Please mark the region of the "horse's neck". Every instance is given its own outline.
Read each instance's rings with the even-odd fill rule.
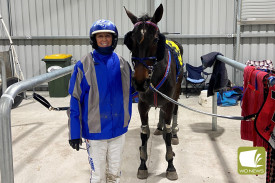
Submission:
[[[158,61],[157,65],[155,67],[153,75],[151,80],[153,85],[155,85],[159,84],[160,81],[164,78],[167,66],[169,60],[168,55],[168,50],[166,47],[164,56],[162,60]]]

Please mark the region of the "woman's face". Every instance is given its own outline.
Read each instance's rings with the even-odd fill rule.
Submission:
[[[96,36],[96,41],[98,46],[101,47],[108,47],[112,45],[112,34],[110,33],[106,33],[102,32],[104,33],[97,33]]]

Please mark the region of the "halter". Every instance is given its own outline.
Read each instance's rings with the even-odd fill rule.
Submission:
[[[149,57],[142,57],[144,58],[136,57],[132,57],[132,61],[135,60],[139,62],[137,64],[141,63],[142,65],[150,71],[149,74],[150,79],[153,73],[154,67],[156,65],[156,61],[153,66],[148,66],[145,61],[146,60],[152,60],[157,61],[157,57],[156,56],[153,56]],[[152,26],[155,27],[156,31],[160,30],[159,29],[158,26],[154,23],[150,21],[140,21],[136,23],[135,22],[134,27],[140,26],[138,25],[143,24],[147,24]]]
[[[157,32],[159,30],[158,26],[154,23],[150,21],[140,21],[136,23],[135,22],[134,27],[135,27],[141,24],[148,24],[154,26],[156,29]]]
[[[154,67],[156,64],[156,63],[155,61],[153,66],[148,66],[145,61],[146,60],[152,60],[156,61],[157,59],[155,56],[153,57],[146,57],[142,58],[136,57],[132,57],[132,61],[134,64],[133,60],[136,60],[138,65],[140,63],[151,72],[149,72],[149,77],[151,78],[154,68]],[[135,68],[135,63],[134,66]]]

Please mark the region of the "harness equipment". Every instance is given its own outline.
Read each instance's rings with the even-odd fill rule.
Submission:
[[[149,70],[149,78],[151,78],[153,73],[154,67],[157,63],[155,62],[153,66],[148,66],[145,62],[145,60],[152,60],[156,61],[158,59],[154,56],[152,57],[146,57],[142,58],[136,57],[132,57],[132,61],[134,67],[140,63],[146,68]],[[134,61],[133,63],[133,60],[136,60],[137,62],[137,63],[136,65]]]
[[[157,84],[155,88],[158,89],[161,87],[166,80],[170,69],[171,63],[171,54],[169,50],[168,52],[168,63],[167,64],[165,73],[161,81]]]
[[[70,108],[68,107],[55,107],[51,106],[51,105],[45,98],[40,95],[36,93],[33,93],[33,98],[39,102],[44,106],[50,111],[60,111],[67,110]]]
[[[160,82],[156,85],[156,89],[159,89],[163,84],[166,80],[170,69],[171,63],[171,55],[169,50],[168,53],[168,62],[167,64],[165,73],[163,77]],[[157,106],[157,94],[158,93],[154,92],[154,104],[156,108]],[[150,86],[152,85],[148,86],[151,88],[149,89],[154,89]]]

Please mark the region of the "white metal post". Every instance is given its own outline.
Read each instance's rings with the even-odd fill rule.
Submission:
[[[214,95],[212,97],[212,112],[213,114],[217,114],[217,92],[214,92]],[[212,116],[212,131],[216,131],[217,129],[217,118],[216,116]]]

